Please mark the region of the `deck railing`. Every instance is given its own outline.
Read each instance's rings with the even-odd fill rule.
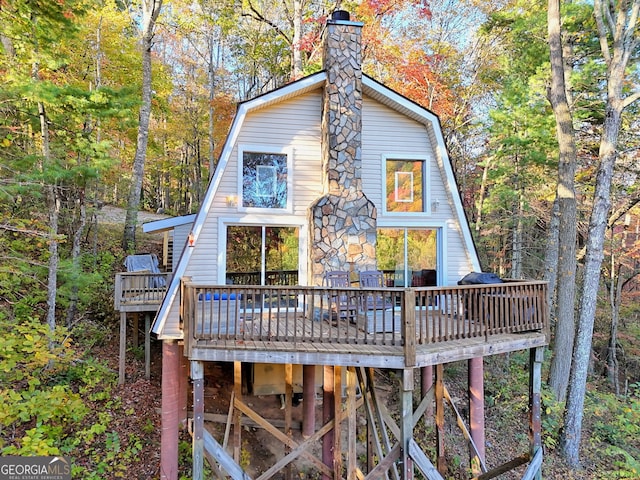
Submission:
[[[171,273],[129,272],[117,273],[115,279],[114,306],[116,310],[125,310],[129,308],[150,308],[154,306],[159,306],[163,299],[170,281]]]
[[[335,288],[303,286],[210,286],[183,280],[181,294],[181,316],[184,330],[185,346],[228,348],[229,343],[268,342],[275,346],[279,341],[291,344],[360,344],[403,347],[407,351],[414,351],[417,346],[483,336],[488,343],[494,335],[533,331],[546,331],[548,327],[546,299],[546,283],[537,281],[510,282],[488,285],[400,288]]]

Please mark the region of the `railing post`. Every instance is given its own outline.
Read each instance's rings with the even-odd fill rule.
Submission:
[[[182,277],[180,284],[180,295],[181,299],[180,304],[180,317],[183,323],[184,339],[184,347],[187,354],[191,354],[191,348],[193,333],[193,326],[191,323],[195,315],[193,300],[194,289],[187,286],[187,283],[191,281],[191,277]]]
[[[404,343],[404,358],[405,367],[412,367],[416,365],[416,311],[415,307],[416,303],[416,299],[415,290],[411,288],[405,290],[402,299],[402,332]]]
[[[122,298],[122,274],[117,273],[115,277],[114,298],[114,309],[119,311]]]

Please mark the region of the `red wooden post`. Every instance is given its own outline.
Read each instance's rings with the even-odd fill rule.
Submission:
[[[162,362],[162,378],[161,419],[162,423],[161,440],[160,476],[162,480],[178,480],[178,455],[180,408],[180,376],[181,363],[179,347],[176,341],[163,341]]]
[[[480,464],[485,462],[484,397],[483,368],[483,357],[472,358],[468,362],[468,381],[469,403],[469,412],[470,434],[475,445],[480,459],[474,458],[475,453],[471,451],[471,466],[473,473],[477,474],[481,472]]]

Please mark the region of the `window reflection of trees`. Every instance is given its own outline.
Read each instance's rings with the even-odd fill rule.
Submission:
[[[380,228],[377,235],[377,262],[379,270],[388,271],[401,271],[416,272],[426,269],[437,270],[437,229]],[[406,243],[406,256],[405,253],[405,241]]]
[[[420,212],[424,211],[423,173],[425,162],[422,160],[397,160],[395,159],[386,161],[386,210],[390,212]]]
[[[242,205],[246,207],[269,208],[287,208],[287,154],[252,152],[243,152],[243,182]]]
[[[260,284],[263,260],[265,265],[265,276],[267,284],[293,284],[297,283],[297,274],[299,262],[299,229],[295,227],[278,227],[231,225],[227,227],[227,243],[226,262],[227,276],[233,283],[246,284]],[[278,272],[282,272],[281,276]]]

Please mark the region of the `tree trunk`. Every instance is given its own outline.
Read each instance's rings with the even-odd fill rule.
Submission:
[[[56,185],[46,184],[45,187],[46,204],[49,214],[49,256],[48,271],[47,294],[47,303],[48,307],[46,320],[50,330],[53,333],[56,327],[56,308],[57,286],[57,276],[59,260],[58,245],[58,229],[60,206],[60,202]],[[40,120],[43,162],[43,174],[51,159],[48,122],[44,105],[39,101],[38,106]],[[50,349],[54,345],[50,342]]]
[[[86,211],[85,192],[83,187],[78,194],[79,221],[77,227],[74,233],[71,253],[72,259],[72,280],[70,301],[67,310],[67,327],[71,328],[72,324],[77,312],[77,308],[79,287],[79,279],[81,268],[80,262],[81,246],[81,242],[86,226]]]
[[[482,210],[486,192],[486,187],[487,183],[488,173],[491,163],[491,158],[487,157],[484,163],[482,178],[477,204],[477,210],[475,228],[476,232],[480,231],[482,223]]]
[[[56,308],[57,286],[57,276],[59,259],[58,246],[58,227],[60,206],[57,185],[48,183],[44,180],[45,201],[49,216],[49,256],[47,290],[47,313],[46,320],[50,330],[53,333],[56,327]],[[51,157],[49,127],[49,123],[44,103],[39,101],[37,104],[40,126],[42,160],[41,165],[41,170],[44,179],[45,172],[51,162]],[[34,81],[40,81],[40,72],[38,62],[33,62],[31,76]],[[52,339],[49,343],[49,349],[54,348]],[[35,50],[37,56],[38,48],[37,43]],[[35,34],[33,38],[38,38]]]
[[[565,400],[571,365],[571,357],[575,332],[575,317],[574,313],[575,295],[577,211],[574,180],[577,158],[572,118],[567,98],[561,36],[561,29],[559,0],[549,0],[548,11],[548,28],[551,68],[551,84],[549,96],[556,120],[559,151],[557,198],[560,216],[558,242],[557,307],[554,352],[551,364],[549,383],[557,399],[561,401]]]
[[[545,251],[545,260],[544,275],[543,279],[548,282],[547,297],[547,303],[549,306],[551,327],[555,327],[556,294],[556,284],[558,268],[558,241],[559,219],[559,210],[557,198],[553,202],[552,209],[547,230],[548,236]]]
[[[524,227],[523,223],[524,207],[524,201],[522,189],[519,189],[518,202],[516,211],[515,224],[512,231],[512,244],[511,277],[513,279],[523,279],[523,245]]]
[[[139,123],[136,148],[134,159],[131,183],[129,192],[122,245],[125,251],[134,251],[136,244],[135,233],[143,181],[150,122],[152,94],[152,66],[151,51],[153,43],[154,27],[162,5],[162,0],[143,0],[142,60],[142,99],[139,114]]]
[[[293,25],[292,54],[292,71],[291,80],[298,80],[302,75],[302,56],[301,51],[302,13],[302,4],[301,0],[294,0]]]
[[[209,173],[209,179],[210,181],[215,171],[215,156],[214,152],[215,148],[214,130],[215,124],[215,113],[213,105],[215,97],[215,75],[217,64],[217,60],[214,64],[214,53],[215,39],[212,31],[208,38],[209,56],[208,74],[209,86],[209,107],[208,109],[209,123],[208,127],[209,131],[208,147]]]
[[[610,335],[608,343],[607,358],[607,378],[616,395],[620,395],[619,376],[617,353],[617,331],[619,319],[619,314],[621,299],[622,282],[620,266],[616,267],[613,259],[616,257],[611,253],[612,263],[610,283],[610,296],[611,318]]]
[[[599,153],[599,162],[587,240],[583,282],[576,343],[574,350],[574,368],[572,369],[564,418],[564,426],[560,438],[561,453],[569,465],[575,467],[579,465],[579,451],[584,403],[589,359],[591,351],[593,330],[608,214],[610,207],[610,191],[617,154],[616,147],[624,108],[640,97],[638,93],[624,100],[623,91],[625,72],[630,56],[637,48],[639,40],[635,34],[640,0],[616,3],[613,7],[610,3],[594,0],[594,10],[602,54],[607,66],[607,97],[605,118]],[[613,39],[609,47],[609,37]]]
[[[571,373],[567,398],[564,427],[561,434],[560,441],[562,454],[570,465],[574,467],[579,466],[579,450],[586,383],[591,349],[591,344],[599,284],[605,233],[610,202],[610,187],[616,155],[614,144],[610,143],[612,134],[617,138],[620,115],[608,110],[603,141],[600,151],[601,160],[596,179],[593,208],[589,225],[580,309],[575,348],[573,352],[573,365]],[[610,123],[617,123],[617,127]]]

